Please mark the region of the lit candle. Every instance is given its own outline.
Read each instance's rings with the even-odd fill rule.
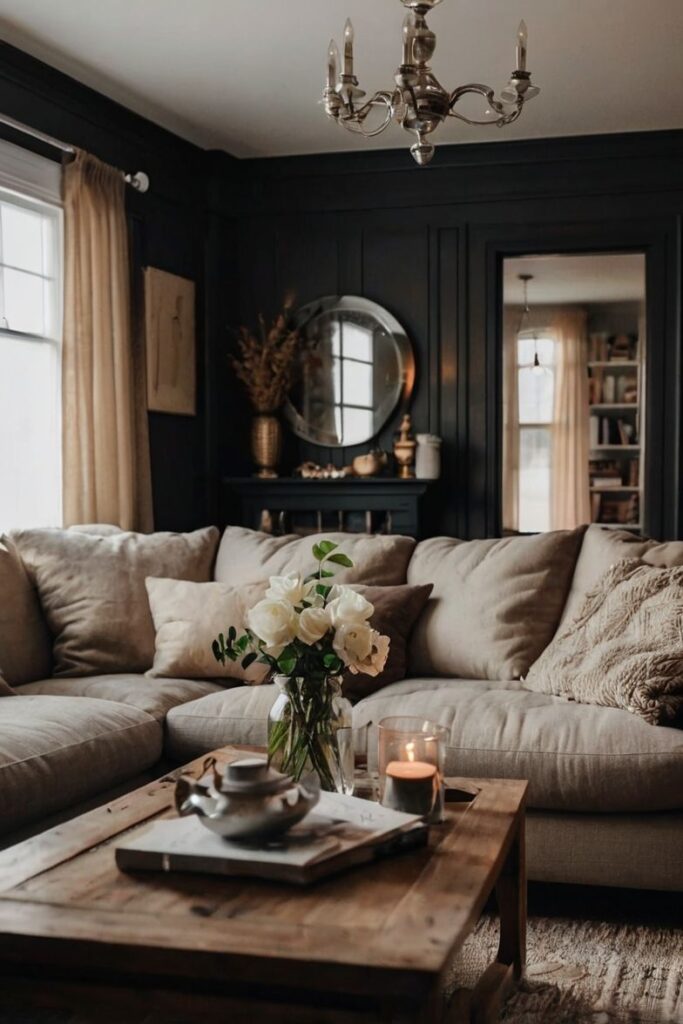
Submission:
[[[517,70],[526,71],[527,49],[528,34],[526,24],[523,19],[519,25],[518,29],[516,54],[517,66]]]
[[[406,744],[407,759],[391,761],[386,765],[384,792],[382,802],[385,806],[408,813],[429,817],[438,803],[438,790],[439,786],[436,766],[423,761],[415,760],[415,744],[410,742]]]
[[[351,20],[347,19],[345,24],[344,33],[344,75],[353,76],[353,54],[354,32],[353,26]]]
[[[333,38],[329,43],[327,65],[327,87],[330,91],[336,89],[339,58],[339,51],[336,43]]]

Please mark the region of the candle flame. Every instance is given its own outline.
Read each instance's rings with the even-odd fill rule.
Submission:
[[[415,761],[415,743],[412,741],[406,744],[406,749],[407,759],[410,763]]]

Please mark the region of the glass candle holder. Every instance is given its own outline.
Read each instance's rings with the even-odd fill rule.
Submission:
[[[444,819],[444,782],[443,778],[445,745],[447,732],[445,728],[422,718],[409,716],[383,718],[378,724],[378,763],[380,779],[380,800],[383,805],[407,813],[421,815],[428,823],[437,823]]]

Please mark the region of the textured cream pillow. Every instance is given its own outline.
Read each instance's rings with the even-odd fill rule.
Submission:
[[[584,537],[559,629],[563,630],[580,610],[587,594],[596,585],[607,570],[616,563],[628,559],[639,558],[646,564],[666,568],[683,565],[683,541],[659,542],[638,536],[625,530],[611,530],[594,524],[589,526]]]
[[[37,587],[44,613],[54,638],[55,675],[70,676],[124,672],[144,673],[153,663],[155,633],[145,586],[146,576],[160,576],[203,581],[210,580],[218,538],[217,528],[210,527],[187,534],[157,533],[148,535],[124,532],[103,536],[67,530],[18,530],[11,535],[30,577]]]
[[[585,527],[576,530],[466,542],[449,538],[435,538],[419,543],[408,568],[408,583],[413,584],[434,583],[432,597],[416,625],[410,646],[409,673],[414,676],[448,676],[471,679],[510,680],[522,677],[554,635],[562,612]]]
[[[527,689],[589,703],[624,709],[643,718],[651,724],[672,724],[683,711],[683,566],[674,568],[656,568],[636,559],[628,559],[613,566],[586,597],[576,617],[554,640],[533,665],[524,683]]]
[[[315,568],[312,550],[313,545],[323,539],[328,539],[338,544],[340,548],[354,563],[352,570],[336,567],[335,582],[356,583],[379,586],[389,586],[405,584],[408,563],[415,547],[414,538],[395,535],[370,535],[346,533],[327,533],[302,537],[292,535],[279,537],[239,527],[226,527],[219,546],[214,576],[215,580],[233,586],[239,586],[264,580],[273,575],[282,575],[292,571],[308,574]]]
[[[211,650],[212,641],[221,633],[227,634],[228,628],[234,625],[239,636],[244,630],[247,611],[263,597],[268,584],[261,583],[239,588],[230,587],[217,582],[199,583],[159,578],[147,578],[146,583],[150,607],[156,630],[156,649],[153,666],[146,675],[157,677],[200,679],[231,679],[257,683],[264,680],[269,666],[255,663],[245,671],[239,662],[227,662],[225,666],[216,661]]]

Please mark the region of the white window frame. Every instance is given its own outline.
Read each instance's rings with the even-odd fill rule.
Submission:
[[[56,496],[60,512],[59,522],[45,525],[61,525],[62,494],[61,489],[61,440],[62,406],[61,365],[63,326],[64,262],[64,232],[61,187],[62,173],[60,164],[8,143],[0,140],[0,201],[35,212],[50,221],[51,275],[37,274],[21,268],[12,268],[41,278],[50,293],[45,302],[46,318],[44,333],[39,334],[13,329],[11,323],[4,327],[4,297],[2,293],[4,283],[0,274],[0,346],[3,338],[31,345],[48,345],[53,353],[56,420],[55,428],[60,441],[57,447],[60,463],[58,477],[60,483],[59,492]],[[2,247],[2,234],[0,229],[0,266],[12,267],[4,262]]]
[[[541,430],[547,433],[550,445],[552,449],[553,434],[555,423],[552,417],[546,421],[526,421],[522,422],[519,405],[519,384],[517,384],[518,394],[517,425],[518,439],[517,438],[519,471],[521,477],[521,459],[523,435],[525,431],[529,432]],[[519,340],[551,341],[555,343],[548,328],[542,329],[536,328],[522,331],[517,334],[515,341],[515,356],[516,364],[515,371],[518,376],[521,369],[532,372],[534,365],[533,359],[522,362],[519,357]],[[520,532],[526,532],[522,525],[522,490],[520,484],[517,501],[518,505],[517,513],[520,524]],[[553,360],[553,366],[545,368],[544,372],[549,372],[553,378],[553,402],[550,409],[554,407],[555,368]],[[550,507],[548,513],[550,517]]]

